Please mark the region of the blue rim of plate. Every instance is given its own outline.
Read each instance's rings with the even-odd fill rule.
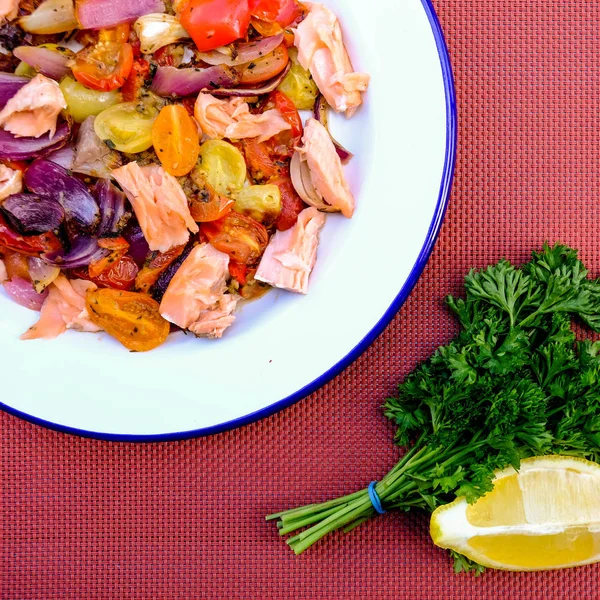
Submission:
[[[446,128],[446,151],[444,167],[436,209],[424,244],[416,262],[408,278],[398,295],[379,321],[356,347],[334,366],[312,382],[291,395],[265,408],[240,418],[207,428],[166,434],[144,435],[108,434],[88,431],[57,424],[20,411],[0,402],[0,409],[22,419],[49,429],[84,437],[107,441],[140,443],[178,441],[221,433],[247,425],[272,415],[289,407],[324,386],[363,354],[391,322],[406,300],[420,277],[428,261],[437,240],[448,204],[453,180],[457,145],[457,113],[455,91],[452,69],[448,51],[441,27],[431,0],[421,0],[431,26],[437,47],[441,65],[445,91],[447,119]]]

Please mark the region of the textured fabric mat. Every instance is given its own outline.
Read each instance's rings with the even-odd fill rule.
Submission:
[[[453,335],[454,326],[441,301],[447,292],[457,292],[466,270],[504,257],[523,262],[544,240],[565,242],[577,247],[595,275],[600,275],[599,219],[600,215],[600,63],[599,42],[600,2],[549,2],[545,0],[438,0],[436,5],[453,59],[460,111],[459,157],[451,206],[432,260],[409,300],[389,328],[364,356],[325,388],[286,411],[240,430],[206,439],[157,445],[124,445],[87,440],[48,431],[2,413],[2,550],[0,594],[1,600],[102,599],[342,599],[346,598],[596,600],[600,597],[600,566],[541,574],[489,573],[480,578],[453,575],[448,557],[429,543],[426,519],[386,514],[346,536],[336,535],[296,558],[262,516],[280,509],[353,492],[386,472],[396,459],[391,430],[379,407],[403,375]]]

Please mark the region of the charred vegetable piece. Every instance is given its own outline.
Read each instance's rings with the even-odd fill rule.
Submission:
[[[137,352],[145,352],[156,348],[166,341],[170,331],[170,324],[159,314],[159,304],[148,295],[139,293],[109,289],[99,289],[88,294],[86,300],[86,304],[91,320],[124,345],[127,349]]]
[[[158,252],[153,253],[151,257],[147,262],[143,269],[139,272],[135,280],[136,289],[141,292],[148,293],[162,275],[184,252],[186,246],[177,246],[164,253]]]

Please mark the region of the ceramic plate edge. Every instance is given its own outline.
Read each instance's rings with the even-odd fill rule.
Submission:
[[[82,437],[108,441],[138,443],[155,443],[184,440],[216,434],[242,427],[277,413],[291,406],[322,387],[338,375],[362,355],[379,336],[396,315],[415,286],[427,263],[439,234],[448,204],[453,180],[456,157],[457,137],[457,110],[453,74],[449,55],[443,32],[431,0],[421,0],[432,29],[440,60],[446,100],[446,151],[442,179],[435,211],[426,239],[415,264],[406,282],[390,306],[378,322],[369,332],[344,358],[315,380],[291,395],[271,405],[237,419],[210,427],[187,431],[164,434],[142,435],[112,434],[88,431],[57,424],[28,414],[0,402],[0,409],[12,415],[45,428]]]

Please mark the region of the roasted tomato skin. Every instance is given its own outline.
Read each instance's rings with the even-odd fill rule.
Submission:
[[[248,0],[189,0],[184,6],[179,15],[179,19],[182,25],[186,29],[201,52],[210,51],[233,42],[241,38],[246,37],[251,17]]]
[[[137,352],[144,352],[152,350],[164,343],[170,333],[170,323],[161,316],[159,310],[159,304],[148,295],[139,293],[112,289],[98,289],[87,294],[86,304],[91,320],[124,345],[127,349]]]
[[[259,261],[265,250],[269,240],[268,232],[264,226],[253,219],[239,214],[233,211],[222,219],[209,223],[201,224],[201,233],[211,244],[216,249],[229,255],[232,260],[243,265],[254,265]]]
[[[150,74],[150,64],[145,60],[137,57],[134,61],[131,71],[121,90],[122,95],[124,102],[132,102],[137,100],[138,96]]]
[[[100,39],[96,45],[87,47],[77,53],[72,71],[75,78],[83,85],[94,90],[107,92],[115,90],[123,86],[129,76],[133,66],[134,57],[132,48],[130,44],[117,41]]]
[[[262,21],[279,24],[282,27],[287,27],[295,21],[302,13],[302,8],[296,0],[249,0],[249,4],[252,16]]]
[[[180,257],[185,249],[185,245],[175,247],[164,253],[157,252],[152,254],[150,258],[139,273],[135,279],[135,286],[137,291],[147,293],[174,261]]]
[[[124,256],[107,270],[104,271],[95,277],[91,277],[88,269],[75,269],[72,274],[76,277],[94,282],[98,287],[105,288],[110,288],[127,291],[131,290],[135,283],[139,268],[131,256]]]
[[[296,224],[299,215],[307,206],[297,193],[292,183],[288,172],[284,174],[280,177],[272,180],[268,183],[279,186],[282,198],[282,211],[275,223],[276,227],[279,231],[284,231],[288,230]]]
[[[38,256],[43,253],[48,253],[62,249],[62,245],[58,238],[52,232],[40,235],[30,236],[23,236],[16,232],[10,227],[0,213],[0,245],[17,252],[32,256]]]

